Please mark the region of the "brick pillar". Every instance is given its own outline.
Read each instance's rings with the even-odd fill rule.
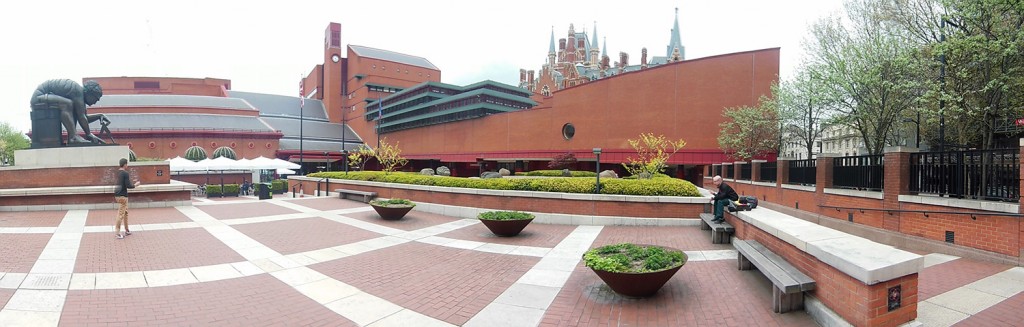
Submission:
[[[740,172],[743,166],[744,165],[749,163],[738,161],[733,163],[734,171],[734,179],[738,180],[741,179],[741,174]]]
[[[1018,265],[1024,266],[1024,242],[1019,242],[1020,248],[1018,259]],[[1019,140],[1020,151],[1021,167],[1024,167],[1024,137]],[[1020,229],[1019,234],[1019,240],[1024,241],[1024,224],[1018,224]],[[1024,169],[1021,169],[1020,177],[1021,190],[1024,190]],[[1024,197],[1021,197],[1019,201],[1020,201],[1020,207],[1019,212],[1024,214]]]
[[[752,160],[750,164],[751,164],[751,181],[761,181],[760,170],[761,164],[767,162],[766,160]]]
[[[816,157],[815,161],[816,169],[815,192],[815,207],[809,207],[804,210],[816,212],[821,212],[820,205],[825,205],[829,204],[825,201],[827,198],[824,189],[833,187],[833,177],[834,169],[833,164],[835,158],[841,156],[841,154],[835,153],[819,153]]]
[[[910,171],[910,154],[918,152],[918,148],[897,146],[884,148],[884,166],[883,199],[882,208],[887,209],[900,209],[900,204],[898,199],[899,195],[905,195],[909,194]],[[883,214],[883,215],[883,228],[894,231],[899,231],[901,213]]]
[[[789,182],[789,171],[790,161],[795,159],[789,158],[777,158],[776,187],[776,196],[778,203],[782,204],[783,198],[783,190],[782,185]]]

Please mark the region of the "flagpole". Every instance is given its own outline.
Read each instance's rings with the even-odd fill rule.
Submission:
[[[299,175],[304,176],[304,160],[303,137],[304,113],[303,106],[304,108],[304,78],[300,77],[300,111],[300,168]]]
[[[377,147],[379,150],[380,144],[380,126],[382,122],[382,99],[379,95],[378,100],[378,120],[376,125],[377,143]]]

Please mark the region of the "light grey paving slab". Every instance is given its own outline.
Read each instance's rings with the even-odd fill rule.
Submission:
[[[74,271],[75,260],[37,260],[29,273],[50,274],[58,274],[65,273],[69,274]]]
[[[997,275],[993,275],[964,286],[964,287],[983,292],[1007,298],[1014,296],[1024,290],[1024,282],[1017,281],[1010,279],[1000,277]]]
[[[702,251],[703,254],[706,260],[712,261],[713,260],[733,260],[737,259],[737,255],[738,255],[736,250],[710,250],[708,251]]]
[[[109,226],[85,226],[83,233],[113,233],[113,227]],[[137,231],[144,230],[141,226],[134,226],[131,228]]]
[[[25,233],[32,234],[52,234],[56,232],[58,228],[54,227],[29,227],[25,232]]]
[[[373,250],[365,245],[361,244],[361,242],[356,243],[352,243],[333,247],[331,249],[350,255],[357,255],[363,253]]]
[[[349,256],[349,255],[335,250],[332,248],[327,248],[301,253],[317,263],[320,263],[335,260]]]
[[[72,277],[69,286],[69,290],[91,290],[95,289],[95,273],[76,273],[72,275]]]
[[[996,275],[1002,278],[1006,278],[1020,282],[1024,282],[1024,267],[1015,267],[1007,270]]]
[[[145,279],[143,272],[117,272],[115,273],[96,273],[96,289],[113,289],[136,288],[144,288],[148,286]]]
[[[23,234],[28,232],[29,228],[30,227],[0,227],[0,234]]]
[[[404,308],[377,297],[363,292],[358,293],[326,304],[325,307],[360,325],[368,325],[398,312]]]
[[[155,287],[177,285],[196,283],[199,281],[188,268],[181,268],[179,269],[158,270],[150,271],[144,271],[143,273],[149,287]]]
[[[560,287],[552,287],[515,283],[498,296],[493,302],[518,306],[522,307],[546,310],[560,290]]]
[[[169,223],[157,223],[153,224],[146,224],[138,226],[139,229],[145,231],[149,231],[168,230],[173,229],[171,224]]]
[[[309,207],[303,206],[299,204],[288,201],[274,200],[267,201],[272,204],[286,208],[304,213],[318,212],[321,210],[314,209]]]
[[[443,246],[449,243],[456,241],[455,239],[447,238],[445,237],[431,236],[420,239],[417,239],[418,242]]]
[[[61,316],[61,312],[43,312],[33,311],[11,310],[5,309],[0,311],[0,326],[9,326],[13,327],[18,326],[44,327],[57,326]]]
[[[308,256],[303,253],[295,253],[284,256],[301,266],[306,266],[314,264],[321,262]]]
[[[18,289],[8,301],[4,309],[7,310],[33,311],[50,312],[61,312],[67,295],[67,290],[36,290]]]
[[[332,216],[328,214],[325,214],[320,216],[339,223],[340,223],[376,233],[386,235],[398,235],[406,232],[406,231],[394,228],[378,225],[371,223],[348,217],[340,216]]]
[[[0,280],[0,288],[7,289],[17,289],[23,282],[27,275],[26,273],[6,273]]]
[[[388,316],[369,325],[369,327],[409,327],[413,326],[420,327],[443,327],[456,326],[446,322],[424,315],[409,309],[402,309],[402,310],[394,314]]]
[[[329,278],[329,277],[325,275],[307,267],[296,267],[270,273],[271,275],[292,287],[294,287]]]
[[[572,272],[567,271],[549,270],[539,269],[533,268],[526,272],[516,283],[557,288],[562,288],[570,276]]]
[[[258,259],[250,262],[263,272],[271,273],[285,269],[276,263],[267,259]]]
[[[934,327],[944,327],[951,326],[969,317],[967,314],[928,302],[929,301],[923,301],[918,303],[918,315],[916,320],[925,326]]]
[[[474,249],[485,244],[481,242],[463,240],[456,240],[446,244],[444,246],[453,248],[466,249]]]
[[[231,266],[244,276],[250,276],[265,273],[264,271],[252,263],[247,261],[243,262],[231,263]]]
[[[357,294],[361,292],[355,287],[330,278],[326,278],[320,280],[303,284],[295,287],[296,290],[322,305],[339,300]]]
[[[370,249],[370,251],[381,249],[405,243],[410,242],[410,240],[398,237],[392,236],[386,236],[366,240],[358,242]]]
[[[971,289],[965,287],[961,287],[933,297],[925,301],[927,302],[961,312],[969,315],[973,315],[1004,300],[1004,297],[999,296]]]
[[[244,258],[250,261],[270,260],[270,258],[276,257],[280,256],[280,254],[267,247],[259,247],[237,248],[232,247],[236,252]]]
[[[507,254],[512,255],[517,255],[537,257],[543,257],[552,250],[550,248],[546,248],[529,246],[519,246],[514,249]]]
[[[194,267],[188,268],[193,276],[200,282],[204,282],[220,280],[243,277],[243,275],[230,264],[219,264],[217,265],[213,265]]]
[[[522,307],[518,306],[492,302],[463,325],[465,327],[491,327],[495,326],[512,327],[534,327],[539,325],[546,310]]]
[[[933,266],[947,262],[955,260],[961,257],[954,256],[938,253],[932,253],[924,255],[924,259],[923,267],[927,268]]]
[[[284,269],[289,269],[303,266],[287,257],[277,254],[279,255],[268,258],[271,262],[273,262]],[[276,251],[273,253],[277,253]]]
[[[704,254],[704,251],[683,251],[684,253],[687,257],[687,261],[707,261],[707,259]]]
[[[544,257],[532,268],[537,269],[542,269],[571,272],[575,270],[575,269],[579,263],[579,260],[567,260],[563,258],[549,257]]]
[[[72,274],[70,273],[63,274],[45,273],[29,273],[20,287],[22,289],[36,289],[59,290],[66,290],[69,286]]]
[[[486,243],[481,246],[474,249],[474,250],[484,252],[502,254],[507,254],[518,248],[518,246],[509,245],[492,243]]]
[[[66,239],[62,239],[60,240],[52,240],[46,245],[45,249],[73,249],[77,251],[80,246],[80,240]]]
[[[77,257],[77,249],[57,248],[45,248],[40,254],[38,258],[40,260],[72,260],[72,263]]]

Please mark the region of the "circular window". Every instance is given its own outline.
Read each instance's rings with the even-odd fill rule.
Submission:
[[[563,138],[567,140],[571,140],[573,137],[575,133],[575,127],[570,123],[565,123],[562,128],[562,132]]]

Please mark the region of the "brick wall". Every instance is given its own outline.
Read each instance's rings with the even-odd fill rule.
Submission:
[[[3,182],[0,188],[10,189],[54,187],[115,185],[117,181],[117,168],[116,164],[106,167],[76,167],[0,170],[0,178]],[[137,179],[144,184],[167,184],[170,180],[170,171],[167,162],[157,163],[130,163],[127,169],[133,179]]]

